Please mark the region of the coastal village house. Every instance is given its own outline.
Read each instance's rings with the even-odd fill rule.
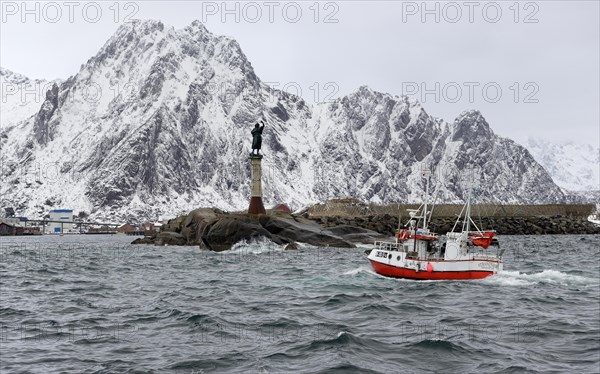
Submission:
[[[18,226],[4,222],[0,222],[0,236],[10,236],[17,235],[17,228]]]
[[[40,235],[41,233],[40,227],[36,226],[27,225],[27,219],[24,217],[14,217],[12,218],[0,218],[0,236],[27,235]]]

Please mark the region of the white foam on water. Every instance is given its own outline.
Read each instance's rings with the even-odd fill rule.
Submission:
[[[352,276],[364,273],[371,275],[380,276],[380,275],[375,272],[370,266],[366,265],[362,265],[357,268],[348,270],[341,274],[344,275],[348,275]]]
[[[546,269],[541,272],[528,274],[517,271],[504,271],[498,274],[488,277],[481,281],[496,284],[510,286],[525,286],[537,284],[544,284],[570,286],[590,286],[599,284],[599,280],[597,279],[564,273],[553,269]]]
[[[281,252],[285,249],[285,245],[279,245],[266,238],[261,237],[259,238],[246,241],[242,241],[237,243],[228,251],[220,252],[224,255],[236,255],[257,254],[277,252]]]
[[[503,272],[483,279],[482,282],[491,284],[507,286],[525,286],[533,284],[520,276],[519,271],[511,272],[507,271],[503,271]]]

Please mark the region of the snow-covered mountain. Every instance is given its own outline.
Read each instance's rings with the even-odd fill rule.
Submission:
[[[525,148],[508,139],[495,135],[479,111],[465,111],[451,125],[429,115],[417,101],[404,97],[397,97],[372,91],[362,86],[357,92],[317,108],[316,131],[316,147],[320,149],[315,165],[326,170],[324,181],[317,181],[314,188],[319,197],[347,195],[375,202],[420,201],[424,188],[423,170],[430,170],[438,196],[449,202],[465,201],[467,186],[474,186],[478,201],[526,203],[563,201],[564,196],[543,168],[535,162]]]
[[[528,138],[527,148],[532,155],[549,173],[557,185],[569,191],[595,191],[600,190],[600,149],[587,144],[578,144],[571,142],[567,142],[560,144],[550,142],[540,138]]]
[[[211,34],[198,20],[180,31],[156,21],[137,21],[121,26],[96,55],[87,61],[75,75],[51,88],[38,111],[14,125],[2,126],[0,137],[3,182],[0,188],[0,204],[14,207],[19,214],[39,215],[56,206],[86,211],[101,219],[151,218],[182,213],[199,206],[214,206],[229,210],[246,209],[250,192],[249,176],[250,129],[261,118],[267,121],[263,143],[264,199],[266,203],[287,202],[296,207],[334,197],[349,196],[374,202],[419,201],[424,187],[422,169],[431,169],[438,194],[446,201],[461,201],[465,196],[465,182],[477,175],[476,193],[480,201],[535,203],[564,201],[565,195],[525,148],[508,139],[495,135],[479,111],[464,112],[452,125],[429,115],[417,100],[372,91],[367,86],[329,103],[312,105],[297,96],[273,89],[260,80],[235,40]]]

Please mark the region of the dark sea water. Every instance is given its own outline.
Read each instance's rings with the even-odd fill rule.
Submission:
[[[408,281],[383,278],[373,273],[363,253],[364,248],[353,250],[304,247],[298,251],[285,251],[269,243],[250,243],[227,253],[202,252],[196,247],[130,246],[131,236],[78,236],[1,238],[0,373],[198,373],[221,372],[250,373],[472,373],[600,373],[600,236],[501,237],[506,259],[504,274],[477,281]]]

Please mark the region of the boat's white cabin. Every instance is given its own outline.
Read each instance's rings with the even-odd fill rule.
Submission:
[[[468,238],[468,232],[451,232],[443,236],[438,237],[434,240],[423,240],[411,238],[403,241],[391,242],[375,242],[376,249],[400,253],[392,255],[400,255],[402,258],[428,260],[478,260],[495,259],[500,258],[502,254],[498,246],[492,246],[486,249],[472,245]]]

